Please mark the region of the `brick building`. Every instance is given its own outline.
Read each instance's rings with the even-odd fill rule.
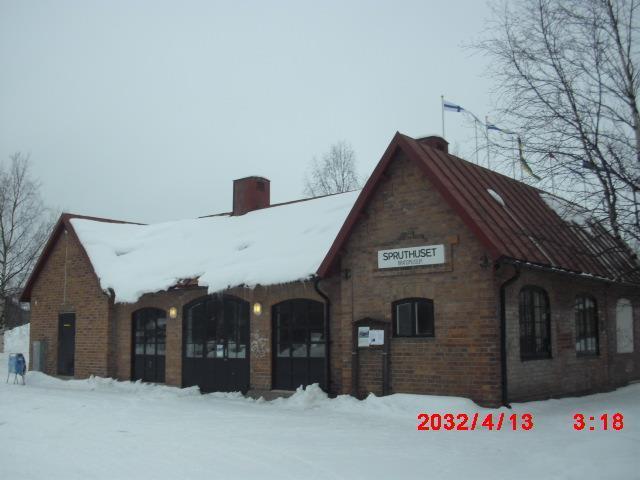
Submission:
[[[234,181],[233,212],[188,221],[146,226],[63,213],[21,297],[31,303],[31,341],[45,346],[40,368],[50,374],[84,377],[96,375],[165,383],[180,386],[199,385],[202,391],[227,390],[256,391],[285,390],[316,382],[331,393],[383,394],[400,392],[464,396],[491,407],[512,401],[602,391],[640,379],[640,274],[635,254],[598,224],[587,220],[574,205],[522,183],[447,154],[447,142],[438,137],[415,139],[397,133],[362,191],[271,206],[268,180],[256,176]]]

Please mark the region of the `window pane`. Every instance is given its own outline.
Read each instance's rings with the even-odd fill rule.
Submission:
[[[292,342],[297,343],[307,343],[307,333],[309,309],[308,302],[304,301],[292,301],[293,311],[292,336]]]
[[[310,344],[309,351],[309,356],[313,358],[321,358],[325,356],[325,344],[323,343],[319,343],[317,344]]]
[[[313,342],[324,342],[324,332],[320,331],[310,331],[310,341]]]
[[[525,287],[520,291],[519,300],[520,349],[522,358],[549,358],[551,353],[550,338],[550,315],[547,295],[543,290],[536,287]]]
[[[417,304],[416,314],[417,316],[417,326],[416,335],[432,335],[433,333],[434,318],[433,317],[433,303],[429,301],[418,301]]]
[[[236,347],[235,356],[235,358],[246,358],[246,349],[247,349],[246,345],[242,344],[238,344]]]
[[[291,351],[291,350],[288,344],[284,344],[286,345],[279,345],[278,348],[278,357],[290,357]]]
[[[575,324],[576,346],[576,352],[584,354],[598,354],[598,322],[596,302],[594,298],[589,296],[581,296],[576,298],[575,309]]]
[[[290,314],[288,308],[284,306],[279,306],[276,310],[276,317],[277,339],[277,344],[287,344],[291,341],[289,332],[290,326]]]
[[[316,302],[309,302],[309,326],[310,330],[321,331],[324,329],[324,307],[322,303]]]
[[[412,303],[403,303],[396,306],[396,334],[399,336],[411,336],[414,331],[414,323],[412,315]]]
[[[147,355],[155,355],[156,351],[155,349],[156,343],[156,323],[154,319],[148,319],[145,325],[145,338],[146,342],[145,353]]]
[[[633,311],[631,301],[627,299],[619,299],[616,308],[616,333],[617,353],[632,353],[634,349],[633,315]]]
[[[227,352],[228,358],[236,358],[237,348],[238,350],[238,345],[235,341],[229,340],[227,343]]]
[[[166,333],[166,318],[162,317],[157,319],[157,328],[156,332],[157,338],[157,347],[156,354],[161,356],[165,355]]]
[[[292,346],[292,356],[295,358],[303,357],[307,357],[307,344],[295,343]]]

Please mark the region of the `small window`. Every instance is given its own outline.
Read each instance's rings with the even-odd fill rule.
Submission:
[[[630,300],[623,298],[618,300],[616,308],[616,327],[617,353],[632,353],[634,349],[633,320],[633,308]]]
[[[546,291],[538,287],[532,286],[522,287],[519,296],[520,351],[522,360],[538,359],[551,357],[550,327],[550,310],[548,297]]]
[[[407,299],[399,301],[393,303],[393,322],[394,336],[399,337],[421,337],[434,336],[434,310],[433,301],[429,299]]]
[[[576,298],[575,309],[576,337],[576,351],[578,355],[598,355],[599,351],[598,338],[598,321],[596,300],[592,297],[587,295],[583,295]]]

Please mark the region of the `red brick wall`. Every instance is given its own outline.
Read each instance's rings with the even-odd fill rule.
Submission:
[[[519,401],[574,394],[588,393],[605,390],[640,377],[639,328],[638,314],[640,305],[637,289],[627,289],[575,276],[523,269],[518,280],[507,288],[506,297],[508,379],[509,401]],[[518,295],[524,285],[534,285],[542,288],[548,293],[551,316],[551,337],[552,359],[520,360],[520,340]],[[599,356],[577,356],[575,345],[575,324],[574,301],[578,294],[589,294],[595,297],[598,309],[599,331]],[[634,304],[635,322],[635,348],[633,354],[616,354],[615,305],[620,296],[631,299]],[[503,274],[507,277],[513,274],[511,270]]]
[[[341,302],[337,313],[341,326],[342,391],[351,392],[351,358],[352,322],[366,317],[388,321],[392,319],[392,301],[410,297],[424,297],[433,299],[435,308],[435,338],[395,338],[391,340],[391,392],[398,392],[467,396],[483,404],[496,405],[500,398],[499,334],[496,291],[491,265],[482,266],[485,250],[429,182],[418,166],[399,154],[390,165],[387,178],[378,187],[364,215],[357,223],[341,257]],[[377,250],[431,244],[446,244],[446,265],[377,270]],[[380,393],[382,368],[375,351],[361,353],[359,374],[362,392]],[[345,279],[344,271],[350,275]]]
[[[111,374],[108,359],[108,339],[111,334],[109,322],[109,297],[102,290],[89,262],[74,235],[62,233],[59,238],[33,287],[31,298],[31,342],[38,340],[46,341],[45,373],[57,374],[58,313],[75,312],[76,320],[75,355],[75,376],[82,379],[91,375],[107,376]],[[66,289],[65,286],[65,264],[66,266]]]

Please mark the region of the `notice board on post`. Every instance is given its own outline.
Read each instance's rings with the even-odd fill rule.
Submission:
[[[382,395],[386,395],[390,393],[390,370],[389,366],[390,360],[390,322],[368,318],[364,318],[354,322],[352,336],[353,340],[352,355],[352,395],[358,397],[361,385],[360,382],[361,373],[375,374],[378,372],[366,372],[362,371],[361,358],[361,352],[366,352],[365,357],[367,357],[368,351],[375,352],[379,352],[380,356],[379,371],[381,376],[382,386],[381,391]],[[371,363],[366,367],[371,368]]]

